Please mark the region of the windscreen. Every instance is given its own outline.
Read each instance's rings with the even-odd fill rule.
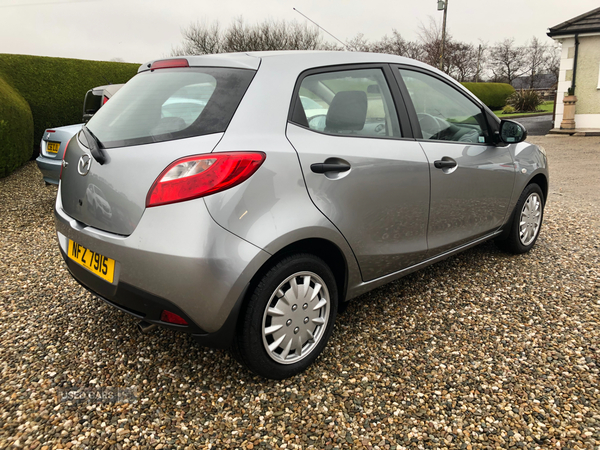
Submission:
[[[132,79],[101,108],[87,124],[88,129],[96,136],[104,148],[111,148],[165,141],[220,132],[225,131],[255,72],[250,70],[226,68],[180,68],[176,69],[159,69],[140,73]]]

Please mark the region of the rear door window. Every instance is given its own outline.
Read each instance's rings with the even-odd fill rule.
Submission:
[[[112,97],[94,116],[87,125],[105,148],[111,148],[165,141],[220,132],[225,131],[255,72],[251,70],[226,68],[197,68],[160,69],[139,73]]]
[[[302,80],[299,91],[299,99],[292,120],[313,130],[328,134],[371,137],[401,137],[397,115],[389,88],[382,70],[378,68],[371,69],[356,69],[321,73],[307,76]]]

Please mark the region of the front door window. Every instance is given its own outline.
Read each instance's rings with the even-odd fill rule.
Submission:
[[[473,143],[487,143],[489,135],[487,125],[481,108],[467,98],[461,93],[441,80],[417,71],[400,70],[402,77],[416,111],[423,139]]]

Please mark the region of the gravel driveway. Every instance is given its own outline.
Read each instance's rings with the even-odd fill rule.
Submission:
[[[146,336],[137,333],[135,320],[92,297],[69,276],[57,250],[51,211],[57,188],[45,186],[33,162],[0,182],[0,448],[73,448],[165,448],[314,448],[437,449],[546,448],[592,449],[600,446],[600,291],[598,205],[599,138],[535,137],[549,151],[552,187],[541,236],[531,254],[510,257],[487,243],[356,299],[338,320],[331,341],[321,358],[303,374],[282,382],[266,381],[250,375],[225,352],[201,348],[189,337],[161,329]],[[70,387],[77,393],[129,395],[122,402],[68,401],[62,398]]]

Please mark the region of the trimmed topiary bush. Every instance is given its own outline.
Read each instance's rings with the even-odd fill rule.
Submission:
[[[19,167],[29,159],[31,155],[34,142],[33,137],[33,120],[31,111],[29,105],[22,96],[0,77],[0,177],[4,177]]]
[[[502,109],[506,104],[507,98],[513,94],[515,90],[511,85],[504,83],[478,83],[464,82],[463,85],[484,103],[488,107],[493,110]]]
[[[34,141],[36,145],[41,139],[43,132],[46,128],[82,123],[84,95],[90,89],[100,85],[124,83],[136,74],[139,64],[95,61],[22,55],[0,54],[0,76],[27,101],[30,107],[34,123]]]
[[[542,104],[543,101],[538,93],[532,90],[520,90],[513,93],[507,100],[508,105],[512,106],[516,111],[521,112],[533,112],[537,111],[538,106]]]

